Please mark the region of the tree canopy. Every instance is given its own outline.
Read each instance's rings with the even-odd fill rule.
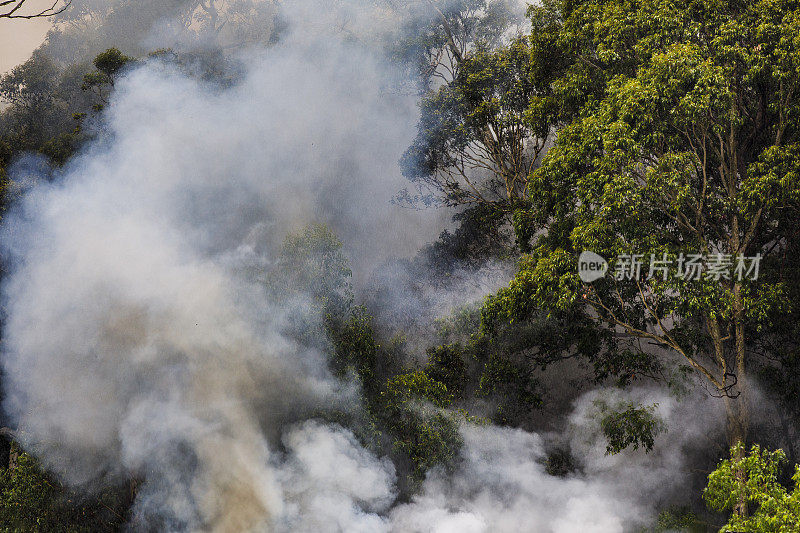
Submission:
[[[726,398],[732,444],[747,437],[747,375],[762,333],[777,315],[792,310],[787,291],[785,252],[793,236],[798,209],[798,136],[800,64],[797,42],[798,4],[790,2],[610,2],[547,2],[533,10],[532,58],[550,57],[549,86],[553,92],[531,98],[531,113],[544,113],[558,130],[558,139],[528,180],[528,207],[517,218],[517,228],[532,249],[509,287],[500,291],[484,308],[487,323],[523,317],[540,308],[556,312],[577,309],[617,337],[605,349],[652,353],[652,345],[677,354],[703,377],[712,393]],[[578,258],[583,251],[591,251],[611,261],[614,273],[589,285],[578,277]],[[690,255],[699,266],[689,270]]]

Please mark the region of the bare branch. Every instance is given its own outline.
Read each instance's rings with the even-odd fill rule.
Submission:
[[[53,4],[49,7],[40,11],[31,13],[23,12],[22,9],[27,0],[2,0],[0,3],[0,19],[30,19],[51,17],[59,14],[65,11],[71,4],[71,0],[54,0]]]

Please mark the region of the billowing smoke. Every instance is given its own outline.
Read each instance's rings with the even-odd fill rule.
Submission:
[[[7,313],[5,368],[8,377],[6,410],[30,440],[29,444],[72,483],[83,483],[124,470],[146,478],[137,510],[142,520],[156,518],[174,528],[208,527],[231,532],[255,527],[280,513],[281,496],[272,472],[267,437],[304,413],[348,397],[327,373],[326,356],[297,345],[280,333],[288,310],[268,303],[262,277],[286,233],[312,221],[328,223],[344,239],[356,269],[364,269],[387,253],[419,248],[425,216],[392,206],[390,200],[402,183],[395,161],[414,133],[413,99],[384,90],[392,81],[378,58],[344,42],[302,34],[268,51],[250,50],[244,80],[229,90],[207,87],[156,61],[134,70],[121,83],[106,116],[108,142],[95,145],[70,163],[56,183],[33,186],[7,220],[5,230],[13,271],[4,287]]]
[[[293,428],[284,439],[289,459],[278,468],[288,497],[280,531],[330,531],[472,533],[535,531],[567,533],[581,531],[604,533],[635,530],[647,525],[657,507],[669,505],[669,488],[687,485],[686,459],[698,437],[716,429],[711,411],[701,398],[681,404],[668,395],[639,388],[629,393],[615,390],[585,394],[576,403],[563,436],[579,464],[577,471],[560,477],[547,472],[546,438],[520,429],[463,425],[464,457],[454,472],[435,470],[428,477],[421,493],[410,502],[390,507],[394,471],[391,465],[365,453],[347,431],[309,422]],[[606,456],[606,444],[593,411],[599,402],[636,401],[657,403],[657,414],[669,429],[663,439],[670,444],[656,447],[652,453],[631,449],[612,457]]]
[[[84,486],[129,475],[143,480],[134,509],[133,526],[160,530],[259,531],[620,531],[643,521],[653,510],[631,486],[653,475],[638,451],[611,459],[596,453],[602,438],[585,427],[579,403],[569,439],[585,470],[562,478],[546,474],[544,437],[518,430],[464,425],[465,455],[455,472],[433,471],[414,501],[397,504],[396,474],[390,462],[363,449],[348,429],[312,420],[318,410],[339,405],[348,410],[357,402],[358,390],[328,374],[327,355],[283,334],[290,309],[271,301],[262,281],[285,234],[312,221],[326,223],[342,238],[356,273],[368,273],[391,256],[409,255],[438,235],[443,213],[396,208],[389,200],[404,185],[396,162],[413,137],[417,105],[412,93],[397,90],[397,75],[382,56],[353,33],[375,20],[378,35],[389,23],[359,10],[345,31],[331,26],[325,5],[297,2],[296,13],[287,5],[287,31],[274,47],[243,50],[238,59],[245,66],[242,79],[229,88],[206,85],[155,59],[137,67],[117,83],[114,100],[105,113],[103,138],[70,162],[56,180],[31,185],[4,221],[3,240],[10,271],[2,290],[7,317],[3,347],[7,413],[18,426],[26,445],[69,482]],[[627,481],[622,482],[608,469],[629,460]],[[670,467],[681,460],[679,450],[662,458]]]

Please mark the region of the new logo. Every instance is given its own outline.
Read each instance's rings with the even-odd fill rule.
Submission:
[[[602,256],[590,251],[583,251],[579,257],[579,262],[578,266],[579,276],[582,281],[586,283],[591,283],[603,277],[608,272],[608,263]]]

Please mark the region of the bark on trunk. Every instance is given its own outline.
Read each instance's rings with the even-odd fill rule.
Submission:
[[[747,425],[746,417],[747,413],[747,409],[743,408],[744,392],[736,398],[725,398],[727,417],[727,433],[729,446],[732,447],[741,442],[742,446],[737,448],[737,452],[731,457],[732,461],[737,462],[742,461],[746,452],[745,443],[746,443]],[[744,496],[744,491],[740,491],[741,496],[733,507],[733,513],[738,516],[743,518],[748,515],[747,502]],[[743,488],[747,481],[746,474],[743,469],[737,469],[735,475],[740,488]]]
[[[734,288],[734,318],[735,352],[736,388],[734,392],[735,397],[726,397],[727,426],[729,445],[732,446],[742,443],[732,460],[740,462],[746,453],[747,438],[750,420],[749,397],[749,389],[745,363],[746,347],[744,325],[744,306],[740,283],[735,283]],[[736,515],[744,518],[748,513],[747,504],[743,489],[747,481],[746,474],[743,469],[737,469],[736,476],[740,489],[740,497],[733,510]]]

